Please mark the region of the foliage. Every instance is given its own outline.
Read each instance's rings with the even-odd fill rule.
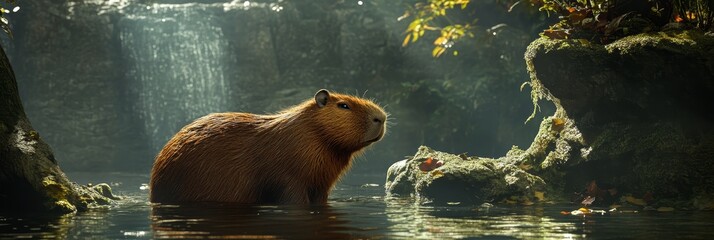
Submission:
[[[19,10],[19,5],[18,7],[15,0],[3,0],[4,2],[5,3],[0,3],[0,27],[11,39],[12,37],[12,33],[10,28],[8,19],[6,18],[6,14],[11,12],[7,7],[6,5],[11,5],[12,7],[12,12],[16,12]]]
[[[713,0],[663,0],[629,1],[601,0],[537,0],[531,2],[541,10],[558,15],[562,19],[541,34],[544,36],[560,39],[567,38],[582,38],[602,43],[607,43],[623,37],[640,33],[660,30],[667,27],[668,23],[681,23],[688,27],[696,27],[706,31],[711,28],[713,4]]]
[[[405,31],[406,36],[403,41],[403,46],[407,46],[411,42],[415,42],[424,35],[426,31],[438,31],[440,34],[433,43],[434,47],[432,51],[432,57],[440,57],[445,51],[453,46],[454,42],[465,36],[473,37],[473,34],[468,31],[472,28],[472,24],[454,24],[452,20],[447,16],[447,10],[451,10],[458,6],[462,10],[466,8],[470,0],[428,0],[428,2],[422,2],[415,4],[413,8],[408,11],[398,19],[401,20],[406,18],[413,14],[415,16]],[[443,27],[439,27],[438,19],[444,19],[449,24]]]
[[[572,38],[603,43],[608,43],[623,37],[644,32],[657,31],[670,27],[669,23],[676,23],[678,28],[698,28],[704,30],[711,30],[714,26],[714,0],[500,0],[510,11],[518,6],[529,5],[560,19],[540,34],[546,37],[560,39]],[[454,23],[449,17],[452,13],[451,9],[458,7],[464,10],[471,0],[422,0],[408,10],[399,20],[403,19],[414,15],[413,19],[407,28],[403,46],[416,41],[424,36],[425,31],[439,31],[440,34],[433,43],[434,47],[432,54],[436,58],[453,46],[456,41],[466,36],[473,36],[472,30],[474,22],[470,24]]]
[[[673,0],[673,8],[675,9],[675,13],[674,20],[677,22],[687,22],[693,24],[698,28],[706,30],[708,29],[711,30],[714,26],[714,0]]]

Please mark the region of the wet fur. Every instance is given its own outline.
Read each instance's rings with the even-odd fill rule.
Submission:
[[[381,134],[376,140],[382,137],[386,131],[386,115],[380,107],[370,101],[356,97],[338,94],[330,94],[323,108],[313,99],[273,115],[259,115],[247,113],[216,113],[205,116],[184,127],[169,141],[156,158],[150,180],[152,202],[194,202],[201,201],[255,203],[290,203],[294,204],[325,203],[329,193],[337,181],[350,167],[352,158],[371,143],[364,141],[373,118],[383,119]],[[338,108],[337,103],[348,103],[350,110]]]

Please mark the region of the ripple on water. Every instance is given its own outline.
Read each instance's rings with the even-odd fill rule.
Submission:
[[[157,238],[276,238],[341,239],[347,238],[428,239],[457,238],[538,238],[574,239],[585,238],[675,238],[714,239],[714,212],[677,211],[661,213],[655,212],[644,212],[636,214],[619,214],[600,216],[561,216],[560,212],[574,207],[566,205],[520,206],[499,205],[491,206],[472,206],[464,203],[441,206],[420,206],[412,204],[408,199],[384,199],[383,188],[367,184],[372,181],[343,182],[334,191],[327,206],[290,206],[211,204],[175,205],[150,204],[148,200],[148,189],[141,189],[142,184],[148,183],[148,175],[88,173],[90,174],[67,174],[81,184],[98,180],[121,183],[113,186],[115,192],[126,197],[110,208],[96,209],[84,213],[54,217],[39,215],[18,217],[0,215],[0,238],[92,238],[109,239],[132,238],[144,239]]]

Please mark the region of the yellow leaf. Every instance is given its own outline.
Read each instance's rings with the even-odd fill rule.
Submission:
[[[411,37],[411,35],[409,34],[407,34],[404,40],[402,45],[403,47],[407,46]]]
[[[440,37],[436,39],[433,43],[434,45],[438,45],[438,46],[446,44],[448,40],[444,37]]]
[[[446,48],[444,48],[440,46],[436,46],[433,50],[432,52],[432,56],[434,57],[438,57],[445,52]]]
[[[421,21],[420,19],[415,19],[415,20],[411,22],[406,31],[408,32],[411,31],[415,30],[417,27],[418,26],[420,25]]]
[[[412,40],[411,42],[413,43],[417,41],[419,37],[419,34],[416,32],[412,32]]]
[[[578,211],[580,211],[584,213],[590,213],[591,211],[590,209],[584,208],[579,208]]]

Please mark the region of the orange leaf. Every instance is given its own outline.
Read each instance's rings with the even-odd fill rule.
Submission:
[[[424,172],[427,172],[435,169],[443,165],[443,162],[441,161],[434,160],[433,158],[429,157],[423,162],[419,165],[419,169]]]

